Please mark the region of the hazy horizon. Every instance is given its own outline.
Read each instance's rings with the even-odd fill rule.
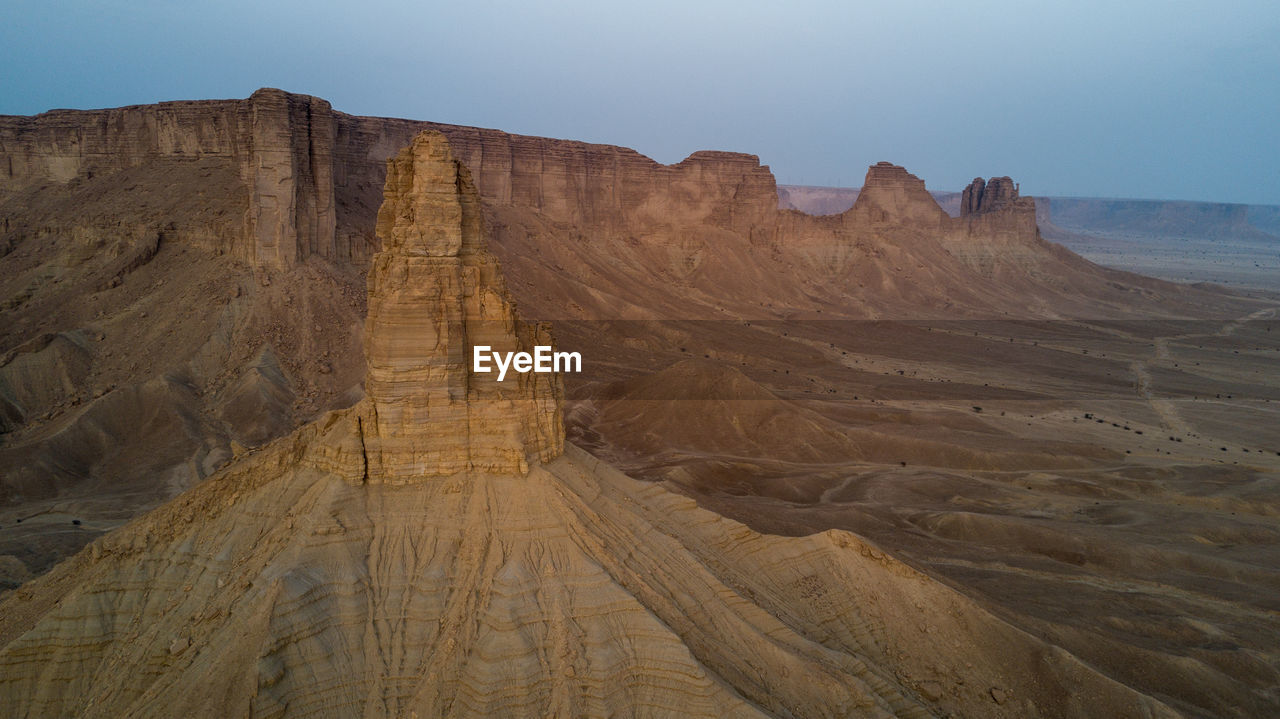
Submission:
[[[261,86],[315,95],[350,114],[402,117],[625,146],[669,165],[703,148],[751,153],[771,167],[780,184],[858,187],[867,166],[884,159],[904,166],[936,191],[957,191],[976,176],[1010,175],[1028,195],[1280,204],[1280,135],[1273,127],[1280,110],[1280,8],[1268,2],[1236,2],[1210,6],[1192,2],[1049,3],[1022,10],[991,2],[866,4],[808,3],[779,6],[754,3],[652,4],[611,8],[588,3],[424,7],[411,3],[378,3],[354,12],[345,4],[288,2],[265,8],[238,1],[199,7],[168,3],[40,3],[18,0],[1,32],[0,113],[30,115],[56,108],[90,109],[177,100],[246,97]]]

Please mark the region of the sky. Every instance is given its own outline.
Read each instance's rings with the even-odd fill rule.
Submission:
[[[668,164],[702,148],[757,154],[783,184],[859,186],[868,165],[884,159],[905,166],[935,190],[958,190],[976,176],[1010,175],[1031,195],[1117,197],[1280,204],[1280,3],[1270,0],[1128,0],[1053,2],[919,1],[737,2],[407,2],[98,0],[76,2],[7,0],[0,14],[0,114],[33,114],[54,108],[100,108],[180,99],[243,98],[262,86],[316,95],[351,114],[403,117],[627,146]]]

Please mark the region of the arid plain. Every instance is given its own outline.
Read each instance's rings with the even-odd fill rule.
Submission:
[[[831,214],[834,190],[802,199],[750,155],[703,151],[669,167],[622,148],[421,122],[343,115],[318,99],[263,89],[250,98],[0,118],[0,252],[0,412],[0,570],[8,591],[0,606],[0,695],[34,715],[152,709],[193,682],[236,677],[185,699],[194,714],[479,713],[1058,716],[1264,716],[1280,709],[1280,296],[1265,281],[1183,285],[1094,264],[1056,243],[1106,235],[1098,215],[1077,207],[1067,230],[1001,177],[937,198],[904,167],[876,163],[848,209]],[[454,367],[477,336],[523,346],[541,331],[583,356],[584,372],[509,393],[470,373],[407,375],[424,391],[381,394],[379,367]],[[390,278],[421,255],[459,258],[457,280],[427,273],[438,294],[374,290],[371,262]],[[417,485],[404,479],[405,455],[463,447],[468,460]],[[441,399],[467,417],[484,416],[495,396],[514,405],[458,434],[431,425]],[[479,607],[442,599],[439,616],[410,602],[415,585],[427,593],[455,585],[484,600]],[[465,297],[454,333],[397,316],[438,318],[452,296]],[[314,686],[343,671],[361,678],[312,703]],[[434,232],[460,239],[448,252],[412,244]],[[477,536],[505,547],[507,563],[475,548]],[[366,628],[349,598],[375,595]],[[1267,248],[1269,233],[1254,226],[1249,246]],[[409,418],[386,430],[391,406]]]

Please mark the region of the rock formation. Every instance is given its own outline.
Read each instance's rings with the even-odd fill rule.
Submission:
[[[0,494],[18,515],[43,514],[53,502],[115,494],[108,524],[88,522],[75,535],[50,526],[50,534],[74,549],[122,520],[187,488],[245,448],[257,447],[334,408],[349,407],[363,396],[367,272],[378,243],[378,215],[389,159],[425,128],[448,136],[455,158],[470,168],[496,256],[511,274],[510,292],[528,318],[593,320],[821,317],[825,318],[1235,316],[1246,313],[1236,300],[1212,291],[1176,286],[1102,269],[1040,239],[1023,197],[1004,210],[948,218],[907,171],[884,163],[868,171],[868,190],[858,207],[825,218],[778,210],[774,177],[755,155],[697,151],[681,162],[664,166],[630,149],[434,123],[345,115],[319,99],[264,88],[245,100],[182,102],[91,111],[57,110],[32,117],[0,117],[0,427]],[[0,536],[0,557],[21,555],[34,523]],[[163,418],[178,418],[181,431],[159,451],[152,439],[169,436]],[[79,338],[36,351],[43,337]],[[508,379],[498,394],[507,402],[519,381]],[[467,380],[477,397],[486,396],[483,378]],[[62,456],[68,446],[76,448],[74,463]],[[43,572],[54,554],[29,569]]]
[[[52,183],[57,185],[143,168],[153,176],[172,170],[201,172],[210,195],[240,196],[227,210],[241,216],[185,223],[169,229],[178,238],[213,245],[266,268],[286,267],[311,255],[351,256],[354,248],[337,246],[334,168],[335,115],[327,102],[318,98],[263,89],[242,101],[176,102],[94,111],[57,110],[37,117],[0,117],[0,151],[8,171],[0,174],[0,191],[15,193]],[[63,223],[77,218],[61,217]]]
[[[959,238],[959,254],[986,276],[991,277],[1002,260],[1017,267],[1019,273],[1053,274],[1050,264],[1069,264],[1071,256],[1054,250],[1041,241],[1037,221],[1037,210],[1034,198],[1020,196],[1018,185],[1007,176],[990,178],[987,182],[978,177],[961,192],[960,213],[953,236]],[[1062,271],[1072,271],[1062,266]]]
[[[948,218],[926,189],[923,181],[900,166],[885,162],[879,162],[869,168],[859,195],[850,211],[851,218],[866,222],[922,224],[933,229],[942,225]]]
[[[93,111],[58,110],[33,117],[0,118],[0,247],[12,247],[31,236],[164,232],[166,242],[224,253],[268,276],[318,258],[361,272],[377,247],[375,223],[388,159],[424,128],[442,132],[470,172],[495,236],[495,253],[532,285],[563,284],[576,296],[546,300],[513,285],[527,313],[543,319],[590,316],[608,307],[612,316],[716,316],[717,307],[746,311],[771,304],[806,309],[837,306],[860,316],[917,313],[921,303],[981,315],[1026,310],[1025,289],[1036,293],[1035,307],[1055,305],[1095,317],[1141,309],[1163,311],[1188,290],[1162,286],[1154,298],[1117,291],[1108,272],[1040,244],[1027,198],[1006,177],[973,184],[966,192],[964,216],[952,222],[930,197],[919,178],[887,162],[870,167],[862,196],[848,212],[824,218],[779,211],[775,179],[755,155],[697,151],[678,164],[661,165],[628,148],[535,137],[455,125],[346,115],[317,99],[264,88],[245,100],[181,102]],[[1016,247],[1018,273],[1063,277],[1077,292],[1029,281],[1015,291],[971,292]],[[967,268],[947,267],[946,240],[963,237]],[[652,286],[680,286],[685,295],[674,301],[653,299]],[[908,267],[938,267],[937,278],[904,277]],[[1176,303],[1187,311],[1200,311],[1208,297]],[[997,246],[988,246],[980,235],[989,229],[1001,235]],[[619,266],[632,267],[641,277],[619,277]],[[800,290],[793,273],[818,285]],[[968,217],[997,216],[973,227]],[[81,209],[69,213],[59,196]],[[11,301],[31,305],[20,291]],[[200,198],[175,204],[173,196]]]
[[[423,129],[438,130],[448,137],[458,158],[470,167],[481,195],[493,202],[531,207],[558,221],[624,230],[636,219],[704,219],[712,213],[742,230],[776,205],[773,177],[753,155],[698,151],[679,164],[665,167],[627,148],[507,134],[500,131],[425,122],[353,116],[334,111],[323,99],[265,88],[246,99],[163,103],[103,110],[56,110],[33,117],[0,116],[0,197],[145,168],[152,176],[172,170],[200,173],[209,193],[230,199],[228,215],[217,222],[181,222],[170,230],[174,238],[210,245],[265,269],[287,268],[314,256],[362,265],[376,248],[371,220],[379,204],[386,161]],[[6,235],[24,229],[28,217],[3,215],[0,226]],[[130,199],[136,203],[151,188],[134,186]],[[76,217],[56,216],[46,219],[77,227]]]
[[[924,576],[898,586],[831,542],[863,546],[845,534],[781,541],[741,529],[660,490],[612,473],[597,457],[646,479],[706,488],[701,507],[768,519],[756,529],[786,533],[877,527],[876,542],[910,554],[1034,632],[1136,688],[1206,715],[1275,713],[1271,579],[1239,570],[1238,558],[1261,565],[1248,513],[1199,515],[1209,534],[1161,518],[1122,529],[1122,541],[1179,546],[1162,570],[1110,550],[1063,554],[1044,534],[1040,487],[1063,467],[1107,457],[1115,476],[1074,475],[1127,487],[1142,448],[1103,438],[1057,442],[1040,424],[990,432],[998,413],[924,404],[929,398],[1025,397],[1047,391],[1092,398],[1135,391],[1126,363],[1149,352],[1140,332],[1123,352],[1107,339],[1102,353],[1036,336],[949,337],[898,322],[886,336],[855,320],[1242,318],[1260,307],[1255,301],[1103,269],[1039,238],[1027,197],[961,217],[943,216],[905,168],[873,166],[862,206],[827,218],[777,210],[773,177],[754,155],[705,151],[665,166],[629,149],[407,120],[346,116],[317,99],[264,89],[250,98],[0,118],[0,592],[20,586],[92,541],[234,463],[190,494],[103,541],[2,608],[4,663],[12,705],[74,715],[52,687],[72,686],[64,701],[91,696],[109,712],[127,702],[270,708],[311,701],[406,706],[413,691],[468,694],[462,705],[503,712],[495,676],[476,656],[509,658],[541,693],[529,713],[558,713],[544,696],[572,697],[593,714],[606,684],[629,687],[603,701],[611,709],[658,701],[657,665],[694,680],[679,702],[725,710],[731,693],[772,714],[831,712],[801,685],[789,647],[871,668],[842,683],[886,686],[933,711],[990,715],[993,693],[1033,666],[1040,687],[999,694],[1009,715],[1066,702],[1044,688],[1081,680],[1043,648],[962,601],[956,614],[977,626],[941,659],[921,659],[937,604],[900,614],[881,584],[953,604]],[[558,458],[557,379],[473,376],[464,371],[467,342],[514,349],[544,343],[539,329],[507,316],[513,300],[525,318],[553,319],[564,349],[584,349],[599,377],[566,380],[577,446]],[[480,210],[445,160],[392,165],[390,229],[377,225],[390,160],[424,128],[442,131],[479,192]],[[737,370],[783,401],[750,391],[691,406],[687,392],[725,375],[696,364],[658,372],[690,356]],[[1192,376],[1176,354],[1149,387],[1213,397],[1227,372]],[[793,633],[782,655],[725,626],[774,626],[772,616]],[[1266,433],[1252,416],[1214,404],[1212,427]],[[1202,487],[1195,454],[1160,461],[1190,462],[1160,486]],[[618,318],[719,320],[653,323],[629,338],[609,333]],[[1130,507],[1082,507],[1072,521],[1109,523]],[[1051,597],[1076,596],[1082,576],[1094,586],[1093,614]],[[1242,467],[1209,502],[1255,486]],[[466,596],[488,608],[478,626],[459,621]],[[1076,714],[1107,713],[1116,694],[1107,688]],[[1050,553],[1048,575],[1006,558]],[[488,252],[470,243],[484,233],[507,275],[507,291]],[[890,412],[875,401],[898,395],[922,401]],[[823,563],[871,573],[849,584]],[[656,385],[670,404],[631,401]],[[1031,471],[972,480],[973,468]],[[830,602],[835,618],[805,614],[810,603]],[[1202,611],[1245,595],[1252,608]],[[1035,513],[1007,521],[1012,496]],[[451,595],[416,596],[423,586],[458,586]],[[1172,581],[1183,598],[1170,605],[1157,587]],[[915,347],[926,360],[913,370],[899,351]],[[1169,615],[1205,621],[1170,631]],[[644,457],[608,453],[630,442]],[[821,466],[785,464],[823,454]],[[1103,557],[1125,569],[1098,574]],[[888,490],[863,491],[868,474]],[[298,667],[324,667],[312,683]],[[816,525],[785,519],[812,511]],[[245,662],[209,647],[233,646]],[[1060,515],[1063,537],[1080,532]],[[579,334],[564,318],[589,320]],[[745,545],[756,559],[729,558]],[[21,652],[50,658],[36,667]]]
[[[439,133],[423,133],[388,165],[385,200],[377,221],[383,249],[374,257],[369,273],[369,311],[366,323],[367,392],[373,409],[366,442],[370,476],[385,480],[451,475],[464,470],[525,474],[527,457],[546,462],[562,454],[563,424],[560,414],[561,385],[557,374],[512,373],[499,383],[496,373],[478,374],[471,372],[472,346],[485,345],[497,352],[533,351],[536,345],[552,345],[547,327],[528,326],[518,320],[496,262],[487,245],[479,200],[467,169],[453,158],[449,145]]]
[[[972,602],[845,531],[790,538],[761,535],[656,485],[636,482],[571,446],[561,456],[555,386],[523,385],[507,394],[457,367],[458,350],[479,339],[512,348],[526,341],[486,247],[467,178],[440,136],[422,136],[390,165],[382,227],[385,250],[374,259],[368,330],[370,397],[237,460],[202,484],[107,536],[0,602],[0,701],[15,716],[347,716],[926,716],[953,713],[999,717],[1096,715],[1175,716],[1165,705],[1104,678],[1073,658],[992,617]],[[478,320],[497,321],[477,334]]]
[[[182,102],[91,111],[56,110],[34,117],[0,117],[0,308],[0,349],[39,397],[24,389],[0,390],[0,494],[45,502],[82,484],[138,497],[133,485],[185,487],[234,454],[236,446],[256,446],[330,409],[349,406],[362,395],[366,275],[377,242],[377,218],[388,160],[424,128],[447,135],[456,158],[469,167],[493,238],[493,251],[517,279],[509,290],[530,319],[567,319],[774,317],[797,313],[823,317],[1125,316],[1146,313],[1168,316],[1234,315],[1238,308],[1225,296],[1106,271],[1039,239],[1027,197],[1002,210],[948,218],[907,170],[886,164],[871,167],[859,206],[828,218],[778,210],[774,177],[753,155],[698,151],[679,163],[663,166],[630,149],[433,123],[345,115],[318,99],[264,88],[245,100]],[[106,444],[86,407],[119,392],[149,394],[160,386],[183,421],[188,452],[161,455],[139,446],[146,463],[122,460],[134,452],[126,436]],[[42,336],[67,333],[89,336],[69,369],[52,353],[8,353]],[[55,442],[102,447],[68,467],[51,452]],[[256,357],[273,356],[280,372],[261,373]],[[117,420],[124,427],[147,424],[141,415]]]
[[[332,157],[336,136],[335,119],[329,103],[318,98],[288,94],[278,91],[260,90],[247,100],[248,107],[240,110],[240,132],[248,131],[251,156],[241,161],[241,177],[250,190],[249,208],[245,220],[246,232],[253,241],[253,261],[268,267],[284,267],[311,255],[334,256],[352,250],[336,246],[336,214]]]
[[[985,182],[982,178],[976,178],[962,191],[961,204],[961,217],[1000,210],[1012,205],[1020,199],[1018,186],[1008,176],[994,177]]]

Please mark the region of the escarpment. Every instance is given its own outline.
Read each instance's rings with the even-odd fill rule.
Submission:
[[[678,163],[663,166],[630,149],[426,122],[347,115],[314,98],[264,88],[245,100],[177,102],[94,111],[55,110],[35,117],[0,117],[0,302],[9,321],[0,325],[0,353],[45,335],[84,332],[87,370],[64,383],[56,366],[34,380],[60,389],[38,400],[2,397],[5,437],[0,464],[21,479],[23,499],[43,499],[94,478],[108,486],[187,487],[246,446],[257,446],[332,408],[349,406],[363,394],[365,340],[363,330],[371,259],[386,238],[378,220],[389,160],[425,128],[440,131],[468,172],[479,206],[467,199],[469,223],[483,220],[491,236],[490,250],[511,273],[507,299],[518,301],[526,318],[594,320],[823,317],[864,318],[1239,316],[1248,310],[1230,296],[1105,270],[1039,238],[1032,206],[1001,178],[970,189],[966,216],[949,218],[908,170],[884,162],[871,167],[856,205],[842,214],[818,217],[778,209],[774,177],[755,155],[699,151]],[[51,456],[55,421],[71,422],[61,438],[104,434],[75,408],[114,400],[113,391],[137,392],[150,382],[172,395],[191,440],[162,455],[159,468],[133,460],[129,437],[113,430],[125,452],[95,450],[70,467]],[[458,257],[460,286],[488,274],[478,256]],[[493,308],[477,289],[480,307],[465,310],[472,325]],[[50,467],[56,481],[27,481],[30,467]],[[270,356],[280,367],[266,380],[255,358]],[[259,407],[270,422],[247,417],[242,407]],[[470,390],[484,396],[483,379],[471,378]],[[536,327],[516,332],[532,343]]]
[[[125,225],[167,229],[171,236],[215,249],[265,267],[285,267],[312,255],[335,257],[367,256],[367,248],[340,245],[335,228],[335,115],[326,100],[262,89],[245,100],[176,102],[93,111],[56,110],[35,117],[0,117],[0,155],[7,172],[0,173],[0,191],[11,198],[32,198],[27,211],[14,217],[15,207],[4,207],[12,230],[48,230]],[[40,214],[38,191],[47,196],[49,186],[61,186],[69,194],[85,194],[89,212]],[[93,200],[104,195],[111,201],[94,211]],[[194,206],[170,205],[166,194]],[[192,185],[187,198],[174,191]]]
[[[510,288],[530,316],[548,318],[715,316],[722,311],[759,315],[771,306],[866,317],[945,309],[948,313],[1044,315],[1043,308],[1057,304],[1066,315],[1109,316],[1129,312],[1219,312],[1225,303],[1195,290],[1147,283],[1143,293],[1117,293],[1111,283],[1126,281],[1039,239],[1032,205],[1006,177],[972,184],[964,193],[962,218],[947,217],[918,178],[890,162],[873,165],[855,206],[840,215],[814,217],[778,209],[777,187],[771,172],[752,154],[700,151],[673,165],[662,165],[630,149],[429,122],[347,115],[318,99],[264,88],[247,99],[173,103],[89,111],[58,110],[32,117],[0,117],[0,247],[15,248],[37,237],[162,233],[166,242],[224,253],[265,278],[318,259],[360,273],[379,246],[376,222],[388,159],[423,129],[445,134],[457,159],[468,167],[494,238],[494,251],[521,280]],[[1017,292],[973,286],[990,279],[992,268],[1015,256],[1022,282]],[[655,296],[654,287],[676,288],[680,297]],[[29,305],[41,299],[18,293],[12,300]]]
[[[2,202],[5,198],[26,199],[54,188],[73,195],[114,176],[125,180],[111,209],[125,221],[147,227],[174,224],[170,232],[268,270],[290,267],[313,256],[363,265],[377,248],[372,222],[380,203],[386,161],[424,129],[445,133],[457,157],[469,167],[480,195],[492,202],[533,208],[556,221],[626,230],[634,219],[715,218],[743,230],[771,210],[776,191],[771,173],[751,155],[703,151],[666,167],[628,148],[508,134],[500,131],[428,122],[354,116],[335,111],[323,99],[263,88],[246,99],[174,102],[100,110],[54,110],[34,117],[0,116],[0,203],[6,233],[79,227],[108,220],[103,211],[67,216]],[[147,212],[150,201],[167,190],[132,178],[144,169],[150,177],[165,174],[201,178],[196,208],[166,207],[164,212]],[[204,204],[218,204],[217,217],[193,217]],[[670,201],[653,203],[654,194],[668,196]]]

